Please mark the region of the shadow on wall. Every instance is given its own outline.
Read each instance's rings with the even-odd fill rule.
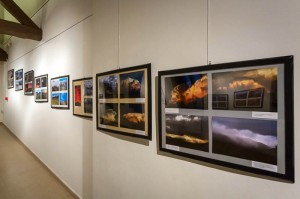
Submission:
[[[124,135],[112,133],[103,131],[97,130],[99,133],[103,133],[109,136],[119,139],[130,142],[143,145],[145,146],[149,146],[149,140],[147,140],[135,137],[132,137]]]

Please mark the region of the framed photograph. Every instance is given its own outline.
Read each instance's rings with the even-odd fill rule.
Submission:
[[[23,90],[23,69],[21,69],[15,72],[15,91],[18,91]]]
[[[27,72],[24,75],[24,95],[34,95],[34,71],[32,70]]]
[[[44,74],[46,75],[40,75],[42,76],[35,77],[34,86],[35,84],[34,94],[35,98],[35,102],[39,102],[40,103],[44,102],[48,102],[48,74]]]
[[[14,69],[12,69],[8,71],[7,80],[7,87],[8,89],[13,88],[14,88]]]
[[[60,109],[69,109],[69,75],[65,76],[63,76],[52,78],[51,79],[51,108]]]
[[[294,131],[293,92],[293,56],[271,58],[211,65],[165,71],[158,71],[158,88],[159,146],[162,151],[223,166],[256,174],[260,176],[266,176],[294,183]]]
[[[111,71],[110,72],[100,73],[96,75],[96,89],[97,129],[125,135],[147,139],[152,140],[151,133],[151,64],[146,64],[138,66]]]
[[[73,115],[81,116],[84,117],[88,117],[92,118],[93,114],[93,78],[91,77],[89,78],[88,78],[73,80]]]

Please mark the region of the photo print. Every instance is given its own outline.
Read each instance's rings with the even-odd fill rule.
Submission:
[[[100,124],[102,125],[106,125],[111,126],[118,127],[118,104],[114,103],[100,103]]]
[[[93,94],[93,80],[91,79],[87,80],[85,80],[84,83],[84,96],[92,96]]]
[[[120,74],[120,97],[123,98],[145,98],[145,90],[144,71],[135,71],[137,72],[133,72]]]
[[[15,89],[16,91],[23,90],[23,69],[21,69],[15,72]]]
[[[85,98],[84,101],[84,113],[91,114],[93,113],[93,99],[91,98]]]
[[[60,91],[60,83],[59,79],[52,79],[51,82],[52,92],[56,92]]]
[[[35,99],[37,100],[41,100],[42,98],[42,91],[39,89],[35,91]]]
[[[136,130],[145,131],[145,109],[144,104],[122,104],[121,102],[120,107],[120,126],[124,128],[127,128]]]
[[[165,108],[178,108],[197,109],[201,109],[208,110],[208,79],[207,74],[196,74],[194,75],[189,75],[169,77],[165,77]]]
[[[234,157],[248,160],[270,164],[277,165],[277,148],[278,144],[277,131],[277,121],[275,120],[244,119],[238,118],[212,117],[212,134],[213,142],[212,147],[213,153]]]
[[[73,115],[75,115],[83,117],[88,117],[92,118],[93,117],[92,112],[93,114],[93,78],[91,77],[89,78],[85,78],[73,80]]]
[[[82,86],[79,85],[75,86],[74,94],[75,98],[75,106],[81,106],[81,87]]]
[[[189,115],[173,114],[166,114],[165,119],[166,129],[166,144],[171,145],[197,150],[208,152],[209,150],[209,146],[208,117],[206,116]]]
[[[46,87],[47,88],[44,87],[41,89],[42,97],[41,99],[44,100],[48,100],[48,88]]]
[[[64,109],[69,109],[69,76],[63,76],[61,77],[52,78],[51,80],[51,108]],[[41,84],[43,84],[43,81],[41,77]]]
[[[275,66],[271,68],[266,68],[249,70],[233,71],[229,72],[213,73],[212,76],[212,87],[213,95],[228,95],[229,110],[241,110],[254,111],[273,112],[277,112],[277,82],[278,70]],[[217,102],[213,100],[213,104],[216,104]],[[214,109],[219,109],[217,108],[213,106]]]
[[[32,70],[30,71],[29,71],[24,74],[25,78],[23,79],[25,79],[24,84],[24,94],[27,95],[33,95],[34,93],[34,86],[33,88],[34,80],[34,71]]]
[[[63,92],[65,93],[60,93],[60,99],[59,97],[60,105],[64,106],[67,105],[68,105],[68,93],[67,93]]]
[[[41,88],[41,78],[36,78],[35,81],[35,88]]]
[[[48,102],[48,82],[47,84],[48,78],[48,74],[36,77],[35,78],[35,87],[34,91],[35,95],[35,102]]]
[[[99,78],[99,99],[112,98],[118,98],[118,75],[110,75],[108,76],[104,76]]]
[[[48,74],[47,76],[42,76],[41,79],[41,87],[43,88],[47,87],[48,78]]]
[[[8,71],[7,80],[7,88],[9,89],[14,87],[14,69],[12,69]]]
[[[51,97],[51,104],[54,105],[58,105],[56,106],[60,105],[59,99],[60,97],[60,93],[53,93]]]
[[[60,91],[67,91],[68,89],[68,78],[66,77],[62,77],[64,78],[60,78],[59,81]]]

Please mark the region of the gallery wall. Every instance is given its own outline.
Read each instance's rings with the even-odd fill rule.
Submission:
[[[81,198],[91,198],[92,168],[91,160],[92,150],[92,120],[73,116],[72,103],[70,99],[70,110],[65,110],[51,109],[50,102],[46,103],[35,103],[34,96],[24,96],[24,90],[15,92],[15,88],[7,89],[5,83],[5,94],[8,98],[8,101],[4,103],[4,124],[50,169],[77,195]],[[59,76],[70,75],[70,97],[72,97],[72,80],[75,79],[92,76],[92,64],[90,52],[92,44],[91,36],[92,20],[92,14],[91,1],[84,0],[51,0],[32,18],[43,30],[43,41],[36,41],[20,39],[13,37],[8,45],[9,59],[5,67],[4,77],[6,83],[6,78],[7,70],[14,69],[14,70],[23,69],[24,73],[30,70],[34,70],[35,76],[48,74],[48,82],[50,85],[50,79]]]
[[[166,70],[218,63],[279,56],[291,54],[295,56],[295,77],[300,73],[297,67],[300,53],[300,29],[298,25],[300,2],[296,0],[285,1],[281,0],[252,1],[238,0],[219,1],[215,0],[142,0],[51,0],[32,19],[43,28],[43,40],[39,42],[35,41],[13,38],[8,46],[9,60],[0,71],[0,82],[4,82],[3,97],[0,90],[0,110],[2,99],[4,116],[3,123],[72,190],[81,198],[128,199],[181,198],[230,199],[251,198],[294,199],[300,194],[300,186],[298,179],[300,166],[297,155],[300,125],[295,122],[295,161],[296,180],[294,184],[284,183],[251,176],[205,163],[166,154],[158,151],[156,96],[157,71]],[[72,115],[72,110],[56,110],[50,108],[50,103],[38,104],[34,102],[33,96],[24,96],[24,92],[6,88],[6,70],[23,68],[24,72],[34,70],[36,76],[48,74],[49,78],[69,74],[71,80],[90,76],[94,77],[98,73],[146,63],[152,63],[152,142],[96,130],[96,120],[83,119]],[[295,121],[299,118],[299,92],[295,92]],[[295,79],[295,89],[299,84],[299,80]],[[4,96],[8,96],[8,101],[3,101]]]
[[[157,137],[157,119],[155,103],[157,90],[156,83],[157,71],[188,67],[207,64],[209,61],[213,64],[219,63],[288,55],[295,55],[295,77],[299,72],[296,65],[300,62],[297,57],[300,53],[299,37],[300,29],[297,25],[300,14],[299,10],[300,2],[295,0],[287,2],[282,0],[253,1],[239,0],[220,1],[214,0],[189,0],[183,2],[179,0],[147,0],[143,1],[135,0],[102,0],[93,2],[93,12],[94,32],[93,63],[93,74],[97,73],[125,67],[152,62],[152,100],[153,104],[152,129],[153,138],[150,142],[104,132],[93,128],[93,192],[94,198],[125,199],[180,198],[201,198],[210,199],[223,198],[234,199],[245,198],[249,199],[258,198],[282,198],[295,199],[300,193],[300,185],[298,181],[299,159],[297,155],[299,137],[296,132],[300,129],[299,124],[295,125],[295,173],[296,182],[292,184],[279,182],[251,176],[240,172],[158,152]],[[300,96],[295,91],[295,122],[299,116],[297,100]],[[296,78],[295,87],[300,84]]]

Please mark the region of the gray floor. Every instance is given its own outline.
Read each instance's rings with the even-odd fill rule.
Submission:
[[[71,199],[75,198],[56,178],[52,173],[33,156],[33,154],[28,151],[6,128],[1,122],[0,125],[0,199]]]

